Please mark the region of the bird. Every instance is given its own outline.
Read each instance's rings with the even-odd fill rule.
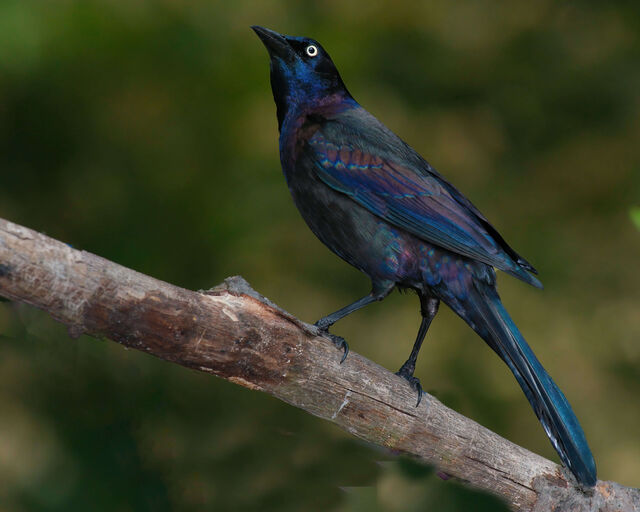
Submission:
[[[496,289],[496,268],[538,288],[543,288],[535,268],[512,248],[478,209],[418,153],[359,104],[348,91],[333,61],[325,49],[314,39],[283,34],[256,25],[251,27],[267,49],[270,59],[270,81],[277,114],[280,160],[285,180],[298,210],[312,232],[335,254],[368,276],[371,281],[371,292],[352,303],[318,320],[314,325],[344,350],[342,362],[349,351],[344,339],[329,332],[329,328],[342,318],[372,303],[383,300],[394,288],[416,291],[420,301],[421,323],[410,355],[398,372],[418,394],[417,407],[423,394],[420,382],[414,375],[416,361],[424,339],[442,301],[473,329],[506,364],[518,382],[561,460],[574,475],[579,485],[592,488],[597,480],[595,462],[582,428],[568,401],[538,360],[504,307]]]

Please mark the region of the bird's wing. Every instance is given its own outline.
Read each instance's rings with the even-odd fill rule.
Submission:
[[[399,141],[403,146],[404,151],[412,151],[389,131],[383,135],[395,137],[390,144],[372,144],[371,140],[363,141],[355,130],[348,129],[348,137],[337,135],[334,123],[330,123],[317,130],[309,140],[308,145],[317,175],[328,186],[347,195],[379,217],[425,240],[460,254],[494,266],[511,274],[535,286],[541,286],[538,280],[527,272],[534,270],[507,245],[497,232],[464,196],[435,172],[414,153],[407,153],[409,157],[402,164],[392,146]]]

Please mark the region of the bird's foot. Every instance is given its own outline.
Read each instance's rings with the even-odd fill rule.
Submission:
[[[345,339],[339,336],[326,332],[325,333],[331,340],[337,348],[343,350],[343,355],[341,359],[340,364],[342,364],[347,357],[349,352],[349,348],[348,344]]]
[[[340,361],[340,365],[344,362],[349,352],[349,348],[348,344],[345,339],[340,336],[335,335],[327,331],[329,326],[325,326],[321,325],[320,321],[315,324],[318,328],[322,334],[329,338],[337,348],[343,350],[343,355]]]
[[[416,407],[418,407],[421,401],[423,393],[423,390],[419,379],[413,376],[413,371],[411,371],[404,366],[395,374],[407,380],[412,389],[418,392],[418,397]]]

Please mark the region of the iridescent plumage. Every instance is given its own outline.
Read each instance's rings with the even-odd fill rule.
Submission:
[[[422,394],[419,382],[413,375],[416,359],[424,337],[441,301],[445,303],[471,326],[506,363],[519,383],[560,457],[583,485],[593,486],[596,481],[595,463],[582,430],[567,400],[537,359],[504,308],[496,290],[495,267],[539,288],[542,284],[532,275],[536,270],[512,249],[478,209],[410,147],[358,104],[349,93],[329,56],[316,41],[306,38],[284,36],[260,27],[253,27],[269,51],[271,58],[271,81],[280,131],[280,154],[283,171],[296,206],[311,229],[333,252],[369,276],[372,283],[372,293],[316,322],[325,331],[339,319],[374,301],[383,299],[395,286],[415,290],[420,298],[422,323],[410,357],[398,373]]]

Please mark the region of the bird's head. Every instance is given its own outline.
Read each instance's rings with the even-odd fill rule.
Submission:
[[[321,106],[327,102],[338,101],[351,98],[333,62],[328,54],[317,41],[304,37],[287,36],[259,26],[251,26],[260,38],[270,54],[271,81],[272,89],[277,108],[280,127],[286,114],[292,107],[308,107]]]

